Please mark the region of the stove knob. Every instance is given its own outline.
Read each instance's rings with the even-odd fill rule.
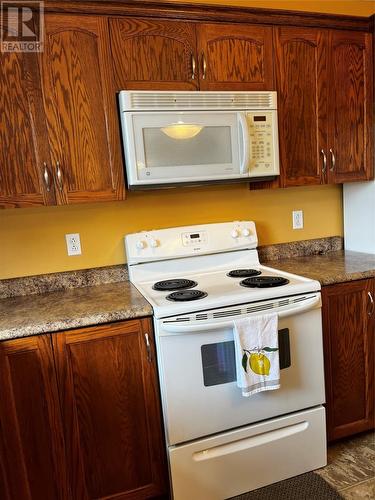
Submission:
[[[159,246],[159,241],[153,238],[151,239],[150,240],[150,246],[153,248],[155,248]]]
[[[239,237],[239,231],[237,229],[233,229],[231,233],[232,238],[236,239],[237,238]]]
[[[250,235],[250,230],[248,228],[244,228],[242,231],[242,236],[247,237]]]
[[[142,240],[138,240],[136,243],[136,247],[139,249],[144,249],[146,247],[146,243]]]

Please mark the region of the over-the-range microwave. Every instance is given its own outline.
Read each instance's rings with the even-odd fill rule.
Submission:
[[[174,186],[184,184],[199,184],[210,182],[246,181],[272,177],[279,175],[279,163],[276,92],[239,92],[159,91],[120,91],[119,101],[128,185],[130,189],[139,189]]]

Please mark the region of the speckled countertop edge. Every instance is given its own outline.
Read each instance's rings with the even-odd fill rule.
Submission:
[[[292,273],[319,281],[322,286],[326,286],[346,282],[363,279],[375,278],[375,255],[353,252],[343,250],[339,250],[320,255],[299,256],[285,259],[272,260],[261,262],[266,265],[284,271]]]
[[[5,340],[45,333],[49,333],[88,326],[148,316],[152,316],[153,311],[151,306],[130,282],[121,282],[47,293],[38,295],[11,297],[0,301],[0,340]]]
[[[93,269],[10,280],[3,280],[3,288],[0,280],[0,293],[11,295],[6,298],[0,298],[0,340],[24,337],[44,333],[48,333],[141,317],[152,316],[153,312],[152,307],[128,280],[128,273],[125,265],[105,268]],[[313,240],[268,246],[259,248],[260,259],[263,264],[285,271],[318,280],[322,286],[355,280],[375,277],[375,255],[343,251],[341,237],[332,237]],[[26,294],[27,290],[31,290],[31,294]]]
[[[41,275],[7,279],[0,280],[0,299],[10,297],[39,294],[76,288],[89,287],[99,285],[128,281],[128,269],[126,265],[116,265],[104,267],[62,272]]]

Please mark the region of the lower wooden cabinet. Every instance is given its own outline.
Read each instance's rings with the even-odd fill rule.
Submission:
[[[325,370],[327,423],[328,439],[333,440],[374,428],[374,355],[375,313],[373,300],[375,300],[375,279],[368,279],[328,286],[322,288],[323,306],[323,331],[325,354]]]
[[[50,335],[44,335],[35,337],[0,342],[0,496],[2,500],[61,500],[69,498],[65,464],[63,435],[56,376]]]
[[[0,493],[3,500],[38,500],[145,499],[163,495],[167,490],[167,470],[163,438],[151,320],[141,319],[0,343],[0,351],[2,395],[0,401]],[[151,344],[147,348],[146,333]]]
[[[60,392],[70,480],[74,499],[149,498],[164,492],[164,454],[154,355],[153,349],[147,350],[145,335],[151,340],[151,324],[149,320],[137,320],[61,333],[52,336]]]

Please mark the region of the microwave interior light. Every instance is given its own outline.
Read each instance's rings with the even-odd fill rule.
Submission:
[[[161,131],[170,138],[179,140],[190,139],[194,137],[200,133],[203,128],[204,127],[196,124],[191,124],[180,121],[169,125],[165,127],[161,128]]]

